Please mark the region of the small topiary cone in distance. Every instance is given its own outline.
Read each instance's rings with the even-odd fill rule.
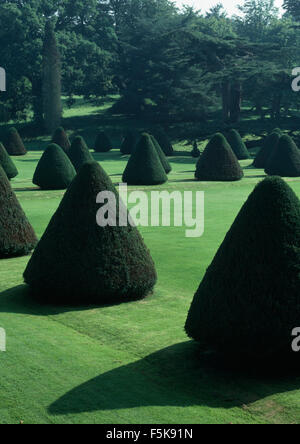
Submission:
[[[263,146],[259,152],[255,160],[254,161],[253,166],[256,168],[261,168],[265,169],[273,153],[277,148],[281,135],[278,131],[274,131],[268,136],[264,142]]]
[[[18,175],[18,171],[14,163],[8,154],[2,143],[0,141],[0,164],[5,172],[9,180],[10,180],[17,176]]]
[[[157,128],[153,128],[150,132],[155,138],[163,151],[165,155],[169,157],[174,155],[174,150],[169,138],[165,131],[160,127],[155,127]]]
[[[95,142],[95,152],[101,153],[105,153],[110,151],[112,148],[112,144],[109,138],[106,133],[102,131],[98,135]]]
[[[172,168],[167,158],[161,148],[154,136],[150,136],[153,144],[156,150],[161,162],[163,167],[165,170],[166,174],[169,174],[172,170]]]
[[[133,131],[127,131],[127,132],[122,142],[122,144],[120,150],[123,155],[131,155],[135,148],[136,144],[136,137]]]
[[[43,154],[36,168],[33,179],[33,183],[43,189],[48,190],[62,190],[68,187],[76,176],[76,171],[70,160],[61,147],[55,144],[50,144]]]
[[[199,149],[198,148],[197,142],[195,141],[193,145],[193,148],[191,152],[191,156],[194,158],[199,158],[201,154]]]
[[[186,331],[189,336],[202,344],[206,349],[218,351],[233,360],[252,365],[274,359],[279,363],[285,361],[285,357],[292,357],[292,331],[296,326],[300,326],[300,302],[299,298],[300,276],[300,201],[293,191],[280,177],[269,177],[257,185],[238,215],[207,271],[194,297],[186,323]],[[300,360],[300,354],[296,359]]]
[[[73,305],[80,304],[111,304],[144,298],[152,291],[157,279],[154,263],[136,227],[130,226],[119,226],[119,208],[120,202],[118,194],[109,177],[97,162],[91,162],[84,165],[71,185],[66,192],[58,209],[52,218],[33,255],[25,271],[24,276],[25,281],[29,286],[30,294],[44,303],[56,303]],[[117,205],[117,215],[116,226],[99,226],[96,221],[96,216],[104,204],[96,204],[96,198],[99,193],[110,191],[115,198]]]
[[[129,160],[123,175],[123,182],[132,185],[156,185],[165,183],[168,179],[166,173],[151,139],[150,135],[145,133],[142,136]]]
[[[265,171],[268,175],[275,175],[285,177],[300,177],[300,152],[298,148],[291,137],[285,135],[280,138],[277,147],[273,152],[267,164]]]
[[[0,259],[28,255],[37,244],[37,239],[33,229],[19,203],[15,194],[12,189],[5,172],[0,165]]]
[[[9,155],[14,156],[20,156],[24,155],[28,152],[27,151],[21,138],[16,128],[10,128],[7,134],[5,143],[5,147]]]
[[[71,145],[71,147],[67,153],[77,172],[78,172],[83,165],[87,162],[90,162],[94,160],[84,140],[81,136],[76,136]]]
[[[63,127],[58,127],[52,137],[52,143],[53,143],[61,147],[65,153],[67,153],[71,145],[68,136]]]
[[[209,142],[198,162],[196,167],[195,178],[200,181],[234,181],[241,180],[244,175],[243,171],[236,157],[226,139],[221,133],[217,133]]]
[[[234,129],[233,129],[229,131],[227,138],[228,142],[230,145],[238,160],[241,160],[250,159],[250,155],[245,144],[242,139],[239,133],[239,132]]]

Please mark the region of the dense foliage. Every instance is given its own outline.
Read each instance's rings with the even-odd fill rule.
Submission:
[[[300,260],[300,203],[298,198],[290,187],[281,178],[273,177],[266,179],[257,186],[241,210],[206,273],[193,300],[186,323],[186,330],[189,336],[200,342],[209,350],[216,350],[245,365],[255,365],[257,360],[264,361],[274,358],[278,364],[285,361],[285,357],[292,355],[299,361],[299,357],[291,350],[291,333],[300,320],[299,290],[300,284],[299,264]]]
[[[29,222],[18,201],[16,196],[11,187],[5,172],[0,165],[0,258],[6,258],[26,255],[30,253],[37,243],[37,239],[33,229]]]
[[[265,140],[261,149],[258,153],[253,163],[253,166],[257,168],[261,168],[265,169],[267,166],[268,162],[271,157],[273,153],[277,148],[279,140],[282,135],[281,132],[275,130],[270,134],[269,134]]]
[[[156,185],[165,183],[168,179],[164,168],[155,147],[152,142],[151,136],[148,134],[143,134],[129,160],[123,175],[123,182],[132,185]]]
[[[14,156],[20,156],[24,155],[28,152],[27,151],[24,145],[23,141],[16,128],[10,128],[7,133],[6,135],[4,144],[7,151],[9,155]]]
[[[231,130],[230,130],[227,136],[227,139],[233,151],[238,159],[238,160],[242,160],[249,159],[250,155],[239,133],[239,132],[234,129],[233,129]]]
[[[266,166],[265,171],[268,175],[272,175],[286,177],[300,177],[300,151],[291,137],[285,135],[280,138],[277,145],[268,161]]]
[[[66,133],[63,127],[60,127],[55,130],[55,131],[52,138],[52,143],[59,145],[66,153],[69,150],[71,145],[67,134]]]
[[[75,304],[109,304],[143,298],[151,292],[157,279],[154,263],[136,227],[128,226],[119,226],[119,198],[115,188],[107,175],[97,162],[85,164],[67,191],[58,209],[51,220],[35,251],[24,273],[25,282],[29,285],[30,293],[44,303]],[[105,205],[96,203],[96,197],[101,192],[111,191],[116,198],[117,206],[117,226],[99,226],[96,222],[96,214]]]
[[[103,153],[108,152],[112,149],[112,144],[109,138],[105,132],[103,131],[101,131],[98,135],[95,142],[95,148],[94,146],[95,152]]]
[[[43,189],[48,190],[62,190],[67,188],[71,183],[76,175],[75,169],[67,155],[62,149],[61,147],[55,144],[52,144],[47,147],[40,160],[36,168],[33,179],[33,183]]]
[[[14,163],[8,154],[5,148],[1,142],[0,143],[0,164],[3,169],[5,172],[9,180],[10,180],[18,175],[18,171]]]
[[[244,174],[240,165],[236,157],[227,141],[221,133],[217,134],[211,139],[197,163],[195,175],[196,179],[200,181],[236,181],[243,178]]]
[[[82,136],[76,136],[72,142],[71,146],[68,152],[69,153],[67,153],[77,172],[78,172],[83,165],[84,163],[93,161],[93,158],[85,141]]]

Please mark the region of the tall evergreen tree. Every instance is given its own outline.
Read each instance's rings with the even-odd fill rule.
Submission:
[[[45,33],[43,49],[43,95],[44,117],[44,122],[45,128],[48,133],[52,133],[60,124],[62,117],[61,86],[61,65],[60,54],[57,45],[53,22],[47,21],[45,29]]]

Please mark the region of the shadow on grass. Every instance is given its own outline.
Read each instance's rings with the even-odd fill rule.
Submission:
[[[131,300],[129,301],[117,302],[112,304],[86,305],[76,305],[72,306],[64,305],[53,305],[41,304],[30,296],[28,286],[23,284],[0,293],[0,313],[11,313],[26,314],[36,316],[47,316],[56,315],[69,312],[84,311],[107,306],[117,306],[126,303],[133,303],[136,302]],[[151,293],[150,295],[147,297],[151,297]]]
[[[253,378],[222,370],[217,370],[215,359],[211,355],[203,353],[194,341],[182,343],[163,349],[136,362],[109,371],[73,389],[51,405],[48,410],[52,415],[66,415],[72,413],[92,412],[102,410],[111,410],[153,406],[170,406],[185,407],[198,405],[222,408],[230,408],[238,406],[246,406],[256,401],[277,393],[297,390],[300,386],[300,378],[261,379]]]

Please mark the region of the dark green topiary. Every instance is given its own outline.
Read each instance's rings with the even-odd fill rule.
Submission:
[[[27,151],[19,134],[16,128],[10,128],[7,134],[5,142],[5,147],[9,155],[14,156],[20,156],[24,155],[28,152]]]
[[[172,168],[167,158],[161,148],[154,136],[150,136],[153,144],[156,150],[166,174],[169,174],[172,170]]]
[[[195,141],[193,145],[193,148],[191,152],[191,156],[194,158],[199,158],[201,154],[199,149],[198,148],[197,142]]]
[[[134,151],[129,160],[123,175],[123,182],[124,182],[130,185],[155,185],[165,183],[168,179],[159,157],[149,134],[143,134]]]
[[[95,152],[102,153],[109,152],[112,148],[112,144],[109,138],[106,134],[106,133],[102,131],[98,135],[95,142]]]
[[[286,177],[300,177],[300,152],[298,148],[291,137],[285,135],[280,138],[277,147],[273,152],[267,164],[265,171],[268,175],[274,175]]]
[[[14,163],[8,154],[2,143],[0,141],[0,164],[5,172],[9,180],[10,180],[18,175],[18,171]]]
[[[71,145],[67,134],[66,133],[63,127],[59,127],[55,132],[53,135],[52,139],[52,143],[53,143],[59,146],[63,149],[66,154],[70,148]]]
[[[37,239],[33,229],[26,217],[11,187],[5,172],[0,165],[0,259],[28,255],[37,243]]]
[[[172,145],[167,134],[166,133],[161,127],[157,127],[153,129],[150,132],[155,138],[166,156],[173,156],[174,154],[174,150]]]
[[[229,143],[238,160],[241,160],[250,159],[250,155],[245,144],[242,139],[239,133],[239,132],[234,129],[230,130],[227,136],[228,143]]]
[[[80,169],[86,162],[90,162],[94,160],[84,140],[81,136],[76,136],[71,145],[71,147],[68,152],[68,155],[76,170],[78,172]]]
[[[24,276],[25,282],[30,286],[30,293],[44,303],[77,304],[110,304],[120,302],[125,302],[145,297],[152,291],[157,279],[154,263],[136,227],[129,226],[119,227],[119,211],[117,207],[117,226],[100,227],[96,222],[97,211],[104,205],[96,204],[96,197],[100,192],[111,191],[115,197],[119,208],[119,198],[115,188],[107,175],[98,163],[94,162],[85,164],[69,188],[38,245],[25,271]]]
[[[198,161],[196,168],[195,179],[203,181],[236,181],[242,179],[244,175],[243,171],[237,159],[230,146],[222,134],[218,133],[211,140],[208,144],[202,155]]]
[[[267,178],[256,187],[241,210],[208,269],[191,305],[186,324],[186,332],[192,338],[202,343],[207,349],[221,352],[242,362],[253,363],[257,361],[275,358],[279,363],[287,355],[291,355],[291,334],[295,326],[300,326],[300,203],[298,198],[289,186],[279,177]]]
[[[273,153],[277,148],[281,135],[278,131],[274,131],[268,136],[264,142],[263,146],[259,152],[255,160],[254,161],[253,166],[256,168],[261,168],[265,169]]]
[[[71,162],[66,154],[61,147],[55,144],[52,144],[47,147],[40,160],[35,171],[33,179],[33,183],[43,189],[48,190],[62,190],[67,188],[73,180],[76,175],[76,172]]]
[[[120,150],[123,155],[130,155],[134,151],[136,144],[136,137],[134,132],[132,131],[128,131],[125,136],[122,142],[122,144]]]

